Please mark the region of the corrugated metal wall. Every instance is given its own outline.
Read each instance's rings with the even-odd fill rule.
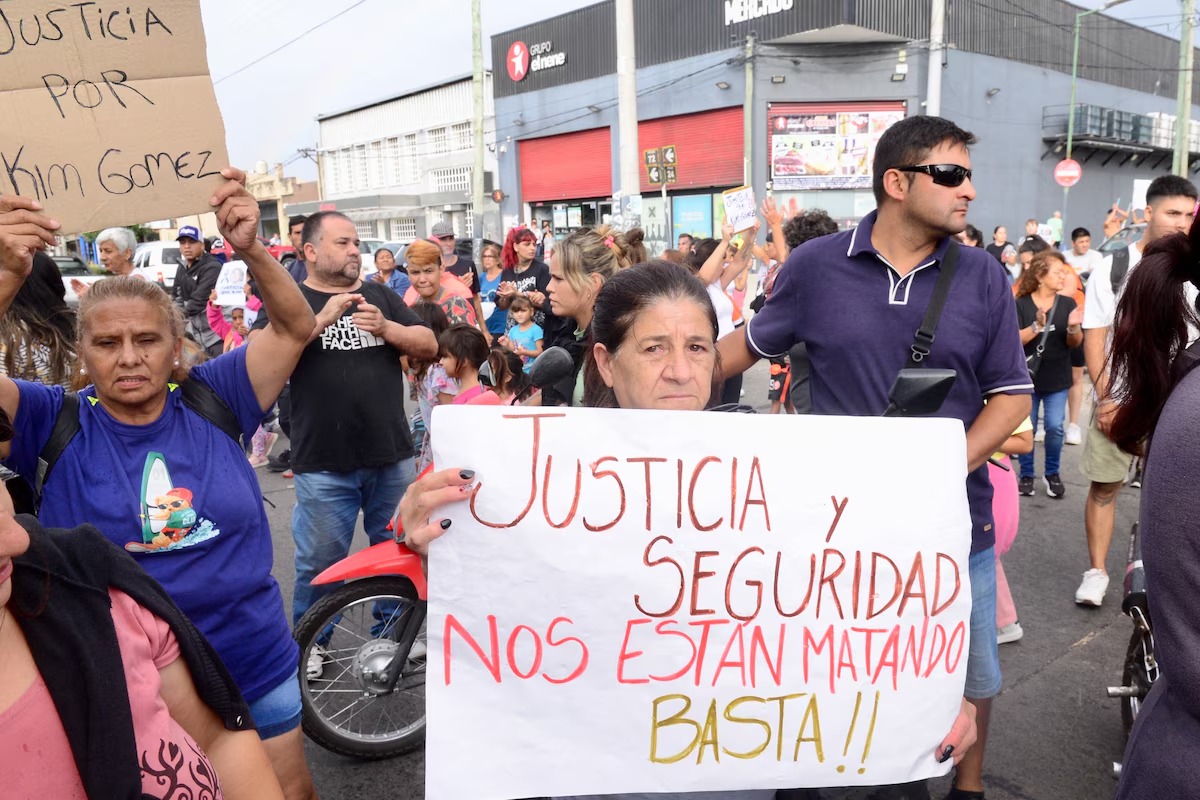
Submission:
[[[333,149],[363,142],[383,136],[393,136],[468,120],[473,117],[472,81],[465,81],[378,104],[319,122],[321,148]],[[489,93],[485,94],[485,118],[494,115]]]
[[[647,66],[738,47],[752,29],[763,41],[844,24],[852,25],[912,40],[917,48],[928,42],[930,27],[930,0],[794,0],[792,9],[726,26],[725,0],[635,0],[637,65]],[[497,68],[496,95],[501,97],[615,73],[615,12],[611,0],[493,37],[493,63]],[[947,39],[953,49],[1009,59],[1066,73],[1070,73],[1075,15],[1081,8],[1063,0],[949,0]],[[1079,77],[1167,97],[1176,93],[1178,40],[1096,13],[1083,18]],[[556,50],[568,50],[567,66],[530,74],[525,80],[515,84],[502,69],[509,44],[518,39],[531,43],[552,39]],[[1200,84],[1197,80],[1193,102],[1200,103]]]
[[[611,147],[612,128],[605,127],[560,135],[519,141],[521,192],[522,203],[610,196],[613,191],[613,177]]]
[[[639,153],[649,149],[674,145],[676,149],[678,181],[669,186],[669,190],[736,186],[742,182],[743,171],[742,106],[639,122]],[[640,169],[642,193],[658,191],[661,187],[649,183],[645,166]]]

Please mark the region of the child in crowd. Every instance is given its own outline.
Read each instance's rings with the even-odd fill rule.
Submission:
[[[416,389],[418,405],[418,411],[412,415],[411,422],[414,443],[418,443],[417,452],[417,474],[421,473],[432,461],[431,440],[431,417],[433,408],[438,405],[451,403],[459,392],[458,383],[448,374],[437,357],[427,361],[406,356],[410,380]],[[446,314],[438,304],[420,300],[412,306],[413,310],[439,339],[450,327]]]
[[[500,343],[508,347],[516,354],[522,358],[524,372],[528,374],[534,359],[544,350],[544,330],[533,322],[533,306],[526,296],[517,295],[510,301],[509,312],[514,322],[506,337],[502,337]]]
[[[459,391],[452,403],[457,404],[466,404],[481,395],[485,388],[479,382],[478,373],[480,366],[488,360],[489,350],[486,338],[476,327],[466,324],[458,324],[452,326],[438,337],[442,356],[441,364],[447,374],[457,382]]]
[[[491,374],[492,386],[476,397],[468,401],[468,404],[487,405],[516,405],[524,399],[529,383],[523,371],[522,359],[506,347],[493,347],[488,356],[488,363]]]
[[[1011,548],[1019,526],[1020,509],[1016,475],[1011,469],[1007,470],[994,463],[988,463],[989,476],[993,487],[993,514],[995,526],[996,610],[997,643],[1002,644],[1018,641],[1023,635],[1009,585],[1000,558]],[[994,458],[1002,463],[1008,460],[1008,456],[1032,452],[1034,444],[1031,418],[1026,418],[1002,446]]]
[[[257,297],[251,284],[247,282],[244,288],[247,300],[245,307],[233,307],[229,309],[229,319],[227,320],[222,307],[216,304],[218,294],[215,290],[211,293],[206,311],[209,325],[213,332],[224,340],[224,352],[228,352],[244,344],[248,335],[247,309],[256,316],[262,305],[261,299]],[[256,469],[266,465],[271,451],[279,437],[279,433],[269,432],[261,424],[251,439],[249,462]]]

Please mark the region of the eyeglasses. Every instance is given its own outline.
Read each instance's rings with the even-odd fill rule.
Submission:
[[[917,165],[905,167],[896,167],[899,172],[916,172],[928,174],[936,185],[951,187],[958,187],[966,180],[972,177],[972,170],[955,164],[935,164],[931,165]]]

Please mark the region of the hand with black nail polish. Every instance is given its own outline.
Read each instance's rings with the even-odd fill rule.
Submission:
[[[934,750],[935,759],[940,763],[944,763],[952,758],[955,765],[959,763],[965,754],[975,743],[977,738],[976,711],[975,707],[964,698],[961,702],[960,709],[949,733],[937,746]]]
[[[446,507],[452,503],[460,503],[470,497],[475,487],[475,472],[468,469],[454,468],[426,474],[411,484],[401,501],[397,513],[399,530],[404,531],[404,542],[408,548],[422,555],[427,555],[430,542],[444,534],[451,526],[451,521],[442,516]]]

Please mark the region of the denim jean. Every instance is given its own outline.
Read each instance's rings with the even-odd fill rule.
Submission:
[[[1040,407],[1044,404],[1045,413],[1043,423],[1045,434],[1043,446],[1045,450],[1044,465],[1044,475],[1058,474],[1060,470],[1060,462],[1064,439],[1064,428],[1068,389],[1047,394],[1034,393],[1031,418],[1035,431],[1038,426]],[[1021,477],[1035,477],[1035,451],[1019,456]]]
[[[348,555],[360,509],[363,513],[363,525],[371,546],[393,537],[386,529],[401,498],[415,477],[414,461],[410,458],[385,467],[366,468],[344,473],[321,472],[295,474],[296,504],[293,515],[293,531],[296,573],[293,604],[293,623],[297,623],[308,609],[322,597],[337,588],[338,584],[313,586],[310,581],[327,568]]]

